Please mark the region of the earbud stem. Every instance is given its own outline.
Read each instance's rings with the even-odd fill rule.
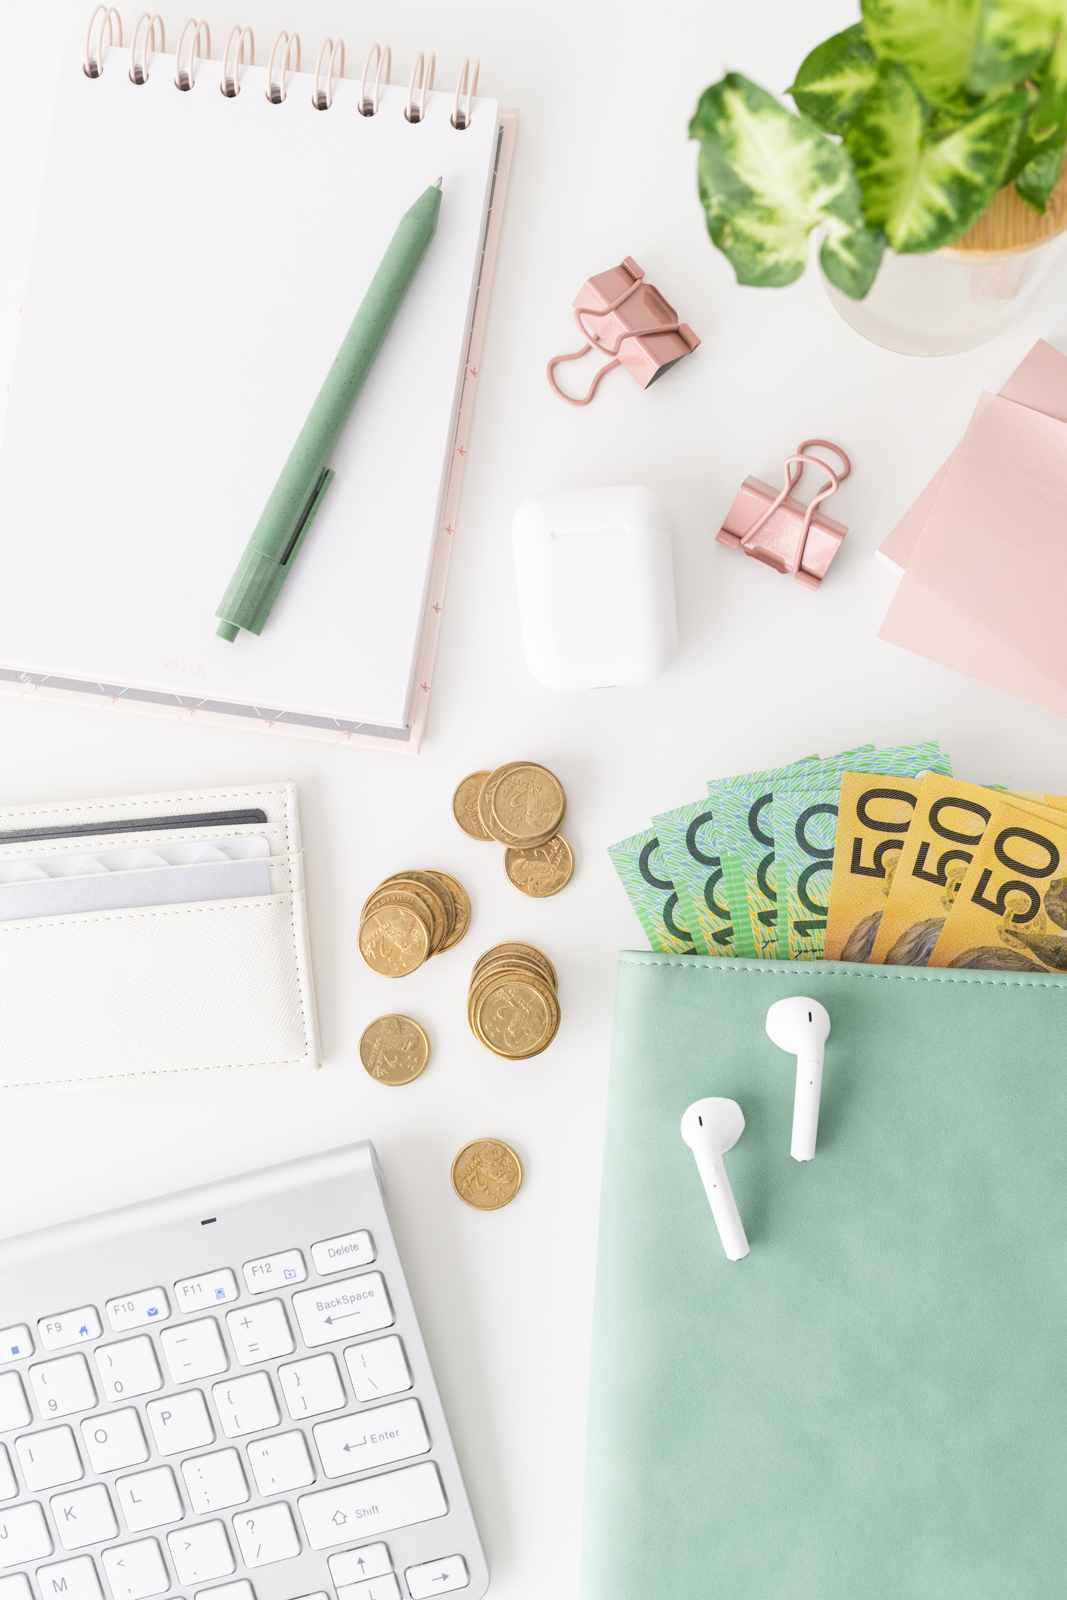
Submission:
[[[742,1259],[749,1254],[749,1244],[723,1163],[710,1158],[699,1151],[694,1151],[699,1171],[726,1256],[731,1262]]]
[[[813,1160],[816,1148],[823,1070],[823,1060],[821,1056],[798,1057],[791,1145],[791,1157],[800,1162]]]

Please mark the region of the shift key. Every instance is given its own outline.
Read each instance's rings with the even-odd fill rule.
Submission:
[[[339,1487],[302,1496],[298,1502],[309,1545],[318,1551],[446,1515],[448,1505],[435,1462],[426,1462]]]
[[[323,1288],[298,1292],[291,1297],[305,1345],[312,1347],[357,1336],[390,1326],[395,1320],[382,1275],[373,1271]]]

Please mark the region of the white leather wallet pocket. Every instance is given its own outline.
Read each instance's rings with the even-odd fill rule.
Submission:
[[[317,1066],[319,1054],[307,931],[295,786],[291,783],[32,808],[0,808],[0,863],[166,842],[265,835],[271,840],[270,892],[176,904],[154,904],[0,921],[0,1091],[49,1090],[166,1076],[227,1074]]]

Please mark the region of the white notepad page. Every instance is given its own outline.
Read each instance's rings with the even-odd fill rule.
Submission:
[[[424,122],[406,121],[407,88],[382,86],[378,115],[359,114],[359,80],[336,81],[329,111],[312,106],[312,74],[289,74],[284,104],[267,101],[264,68],[242,68],[237,98],[220,94],[221,62],[199,61],[193,90],[175,87],[173,55],[151,55],[146,85],[130,82],[128,50],[109,47],[101,77],[88,79],[76,52],[61,64],[47,162],[0,460],[0,668],[262,707],[396,730],[411,721],[412,679],[468,341],[498,135],[496,102],[478,98],[468,129],[451,127],[452,93],[430,93]],[[444,191],[437,232],[330,462],[337,473],[261,636],[216,639],[216,607],[400,217],[439,176]]]

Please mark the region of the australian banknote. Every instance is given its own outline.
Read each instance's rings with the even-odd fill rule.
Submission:
[[[625,891],[637,915],[652,949],[667,952],[693,952],[694,944],[687,925],[680,917],[678,895],[662,859],[657,832],[650,828],[610,847],[608,852]]]
[[[1045,972],[1067,972],[1067,812],[1050,808],[1022,809],[1009,802],[996,804],[973,854],[929,958],[930,966]]]
[[[920,790],[920,780],[895,777],[892,782],[868,773],[845,773],[841,785],[823,955],[825,959],[866,963],[870,956]]]

